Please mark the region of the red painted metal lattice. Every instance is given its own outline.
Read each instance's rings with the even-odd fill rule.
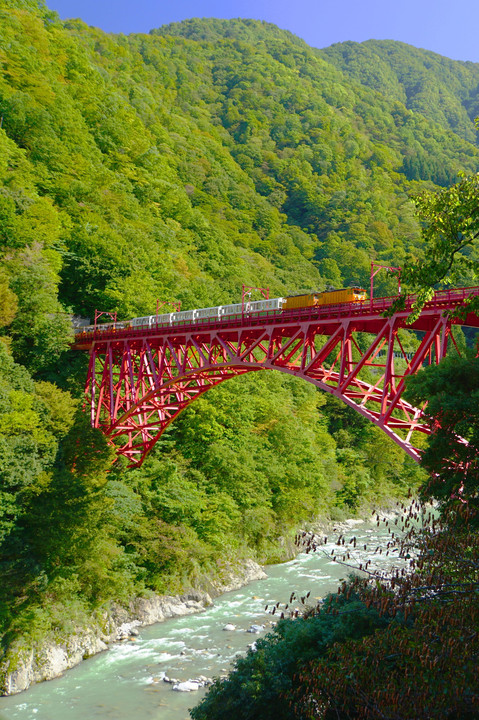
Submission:
[[[445,354],[453,323],[479,327],[479,318],[473,314],[461,321],[449,317],[450,311],[463,304],[469,296],[479,294],[479,287],[438,292],[412,325],[406,325],[413,298],[407,299],[405,310],[388,317],[383,316],[395,298],[380,298],[373,301],[272,312],[248,316],[244,313],[224,320],[209,319],[166,327],[98,330],[77,335],[74,347],[91,352],[85,396],[93,425],[102,429],[116,447],[118,454],[127,457],[131,465],[140,465],[167,426],[186,406],[213,387],[230,378],[249,372],[274,369],[297,376],[336,396],[381,428],[416,461],[420,457],[414,441],[415,432],[429,433],[430,429],[424,421],[421,409],[412,406],[402,398],[406,378],[427,363],[439,362]],[[422,338],[414,353],[406,353],[398,331],[406,327],[420,332]]]

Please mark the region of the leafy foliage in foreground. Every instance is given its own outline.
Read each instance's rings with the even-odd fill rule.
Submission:
[[[424,529],[418,528],[416,511],[404,510],[404,516],[394,523],[387,551],[398,553],[396,568],[386,573],[374,569],[374,549],[362,577],[356,576],[339,589],[339,595],[330,596],[298,618],[282,620],[271,634],[258,642],[256,651],[237,661],[229,677],[216,683],[191,714],[193,720],[214,720],[221,718],[226,709],[240,720],[284,718],[290,720],[338,720],[369,719],[404,720],[476,717],[479,710],[479,689],[477,670],[479,604],[477,597],[479,586],[479,544],[477,533],[464,522],[464,515],[449,512],[441,520],[437,517]],[[319,544],[313,535],[311,544],[316,550]]]
[[[291,720],[298,717],[292,705],[296,692],[298,674],[304,665],[325,656],[334,643],[342,644],[348,641],[372,635],[380,628],[384,628],[390,621],[382,616],[373,608],[368,608],[356,598],[351,598],[329,596],[325,601],[325,609],[306,617],[294,620],[281,620],[270,634],[256,642],[256,651],[250,650],[245,658],[237,660],[232,674],[225,680],[217,679],[202,702],[190,712],[193,720],[219,720],[227,715],[243,720],[258,718],[266,720]]]
[[[312,665],[302,676],[303,684],[298,694],[299,706],[309,708],[304,717],[310,718],[329,717],[316,711],[318,702],[342,718],[398,718],[410,720],[419,717],[425,718],[476,717],[479,706],[479,688],[477,676],[477,654],[478,650],[477,625],[479,614],[477,595],[479,584],[477,565],[479,550],[477,534],[464,524],[464,517],[449,512],[442,523],[436,520],[432,527],[412,538],[418,555],[414,558],[412,573],[403,577],[384,578],[365,600],[368,607],[376,606],[389,617],[403,611],[408,623],[391,623],[385,631],[355,643],[348,643],[341,647],[331,647],[327,662]]]
[[[427,413],[433,432],[424,454],[422,465],[431,473],[426,492],[444,507],[465,506],[471,514],[471,523],[479,510],[479,497],[478,493],[479,481],[478,471],[479,433],[478,403],[479,399],[479,359],[475,357],[464,357],[460,359],[449,358],[434,369],[429,368],[417,378],[412,378],[408,385],[407,395],[414,402],[421,402],[428,398]]]
[[[424,224],[422,231],[425,255],[420,261],[410,262],[406,267],[403,274],[404,290],[415,292],[417,299],[413,316],[417,316],[426,301],[430,299],[437,287],[460,286],[472,286],[477,284],[479,275],[479,263],[476,255],[479,236],[479,174],[462,177],[459,182],[449,188],[437,192],[425,191],[415,198],[418,213]],[[468,312],[476,312],[479,307],[478,298],[471,297],[458,312],[464,318]]]

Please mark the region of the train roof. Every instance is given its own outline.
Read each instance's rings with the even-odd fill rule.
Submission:
[[[358,286],[354,286],[346,288],[341,288],[330,290],[318,290],[300,293],[292,295],[284,296],[288,298],[299,297],[306,297],[312,295],[319,295],[328,293],[339,292],[349,290],[353,290],[362,292],[366,292],[365,289]]]

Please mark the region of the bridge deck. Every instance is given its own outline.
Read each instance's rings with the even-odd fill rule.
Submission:
[[[272,326],[284,326],[284,335],[288,336],[290,324],[318,322],[324,329],[325,335],[330,332],[329,326],[341,320],[348,319],[354,320],[355,327],[358,332],[374,333],[379,331],[384,321],[384,314],[390,310],[398,296],[393,296],[353,303],[344,303],[340,305],[300,308],[283,311],[268,311],[256,314],[243,314],[233,315],[221,320],[205,318],[192,322],[188,321],[152,327],[137,327],[117,328],[108,330],[99,325],[96,331],[80,332],[75,335],[74,349],[89,350],[93,344],[127,339],[132,340],[146,337],[176,337],[197,332],[238,330],[240,328]],[[470,298],[479,295],[479,286],[437,291],[432,300],[425,305],[419,318],[408,327],[413,330],[425,331],[430,330],[439,310],[453,311],[463,305]],[[452,322],[471,327],[479,327],[479,317],[469,313],[466,318]],[[412,312],[416,297],[412,295],[406,298],[404,310],[396,314],[405,318]]]
[[[468,298],[479,296],[479,287],[438,291],[412,324],[406,324],[416,298],[406,296],[403,310],[393,311],[394,297],[376,299],[372,301],[231,316],[226,319],[207,319],[155,327],[114,327],[110,324],[77,334],[74,348],[89,351],[90,359],[85,394],[86,404],[90,410],[92,425],[102,429],[119,454],[125,456],[132,465],[140,465],[166,428],[183,409],[213,387],[233,377],[260,370],[276,370],[301,378],[334,395],[379,427],[414,459],[419,460],[421,443],[414,441],[418,433],[431,433],[431,428],[422,408],[412,407],[403,396],[406,380],[425,364],[438,363],[444,356],[449,344],[456,345],[451,329],[453,324],[479,327],[479,317],[471,313],[464,318],[452,318],[452,313],[463,306]],[[422,332],[421,337],[413,348],[404,345],[404,328]]]

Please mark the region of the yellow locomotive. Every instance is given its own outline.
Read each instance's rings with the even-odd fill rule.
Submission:
[[[358,287],[349,288],[291,296],[285,298],[281,309],[285,310],[306,307],[313,307],[325,305],[333,305],[352,302],[360,302],[365,300],[367,296],[366,290]]]

